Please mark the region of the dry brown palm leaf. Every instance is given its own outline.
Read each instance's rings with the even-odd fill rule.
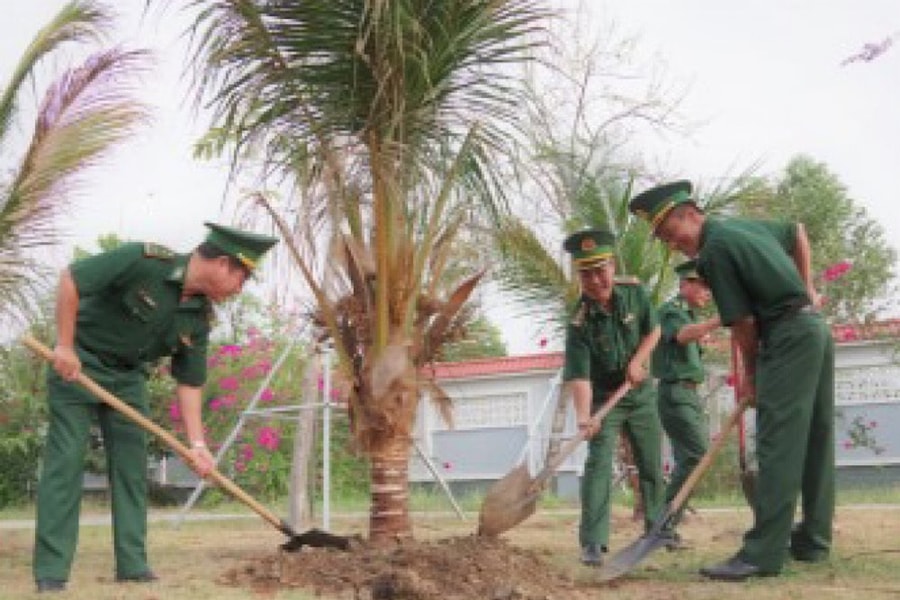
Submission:
[[[416,349],[416,355],[432,355],[444,343],[446,334],[452,323],[454,318],[467,300],[486,271],[483,269],[465,281],[453,292],[445,303],[441,306],[440,310],[430,326],[424,334],[423,339],[424,347]]]
[[[453,403],[451,398],[442,387],[439,386],[433,379],[425,378],[420,381],[420,387],[428,392],[429,399],[438,411],[443,421],[450,429],[454,429],[454,423],[452,410],[453,408]]]

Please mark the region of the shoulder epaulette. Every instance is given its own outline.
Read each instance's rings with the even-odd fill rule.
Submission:
[[[614,279],[614,283],[617,285],[640,285],[641,281],[637,277],[633,276],[616,276]]]
[[[159,244],[151,243],[145,243],[144,245],[143,252],[144,256],[150,258],[155,258],[163,260],[168,260],[175,257],[175,253],[166,247]]]

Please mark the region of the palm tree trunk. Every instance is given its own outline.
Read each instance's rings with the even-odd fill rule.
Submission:
[[[409,494],[408,469],[410,438],[403,436],[397,436],[385,441],[384,446],[371,455],[371,498],[370,521],[370,541],[378,543],[401,538],[413,537],[409,513]]]

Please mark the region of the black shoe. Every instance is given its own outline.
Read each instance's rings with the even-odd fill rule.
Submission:
[[[151,583],[159,580],[159,577],[152,571],[148,570],[146,572],[134,575],[116,575],[116,582],[121,583]]]
[[[789,550],[790,556],[797,561],[810,563],[823,562],[829,558],[829,549],[818,544],[811,543],[810,538],[804,534],[799,524],[793,527],[790,537]]]
[[[600,546],[596,544],[586,544],[581,549],[581,560],[582,564],[590,566],[598,566],[602,565],[602,550]]]
[[[700,574],[710,579],[716,580],[738,582],[743,581],[751,577],[763,575],[759,567],[745,562],[737,555],[721,563],[708,567],[704,567],[700,569]]]
[[[36,583],[38,593],[42,593],[61,592],[66,590],[66,580],[50,579],[38,579]]]

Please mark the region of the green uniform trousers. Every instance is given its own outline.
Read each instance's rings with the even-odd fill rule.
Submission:
[[[600,431],[589,441],[587,457],[581,482],[581,519],[579,529],[579,541],[581,545],[596,544],[607,549],[610,530],[610,506],[612,475],[612,463],[620,430],[624,427],[625,434],[632,446],[639,478],[639,487],[645,504],[645,527],[649,529],[660,508],[664,488],[661,467],[661,429],[655,399],[655,389],[651,384],[645,383],[622,399],[603,421]]]
[[[708,423],[694,384],[688,385],[683,382],[660,382],[658,389],[658,406],[661,423],[671,443],[674,465],[665,494],[665,503],[671,502],[680,490],[682,486],[708,449]]]
[[[147,443],[144,431],[121,415],[95,398],[79,384],[63,381],[51,367],[48,374],[49,427],[37,495],[37,519],[33,566],[34,580],[49,579],[67,580],[78,540],[80,507],[83,487],[84,463],[92,419],[99,421],[105,448],[113,514],[112,522],[117,575],[126,577],[145,573],[148,569],[146,550]],[[125,371],[108,367],[92,355],[79,350],[83,372],[109,391],[145,415],[148,411],[145,375],[141,369]]]
[[[829,329],[821,316],[801,313],[764,328],[756,370],[758,479],[754,499],[754,525],[745,535],[740,557],[745,561],[757,566],[765,573],[777,573],[782,569],[789,543],[794,551],[806,556],[824,557],[830,550],[834,507],[834,343]],[[793,536],[791,529],[799,493],[802,500],[802,520]]]

